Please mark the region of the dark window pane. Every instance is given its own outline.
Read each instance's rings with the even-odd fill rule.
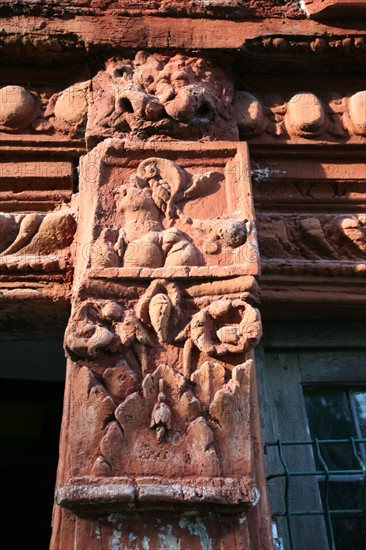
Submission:
[[[352,397],[355,404],[355,408],[358,422],[360,431],[361,438],[366,438],[366,391],[354,391],[350,393],[352,393]]]
[[[20,548],[31,550],[48,550],[51,533],[51,518],[54,496],[55,477],[58,457],[58,444],[63,402],[63,384],[56,382],[45,382],[18,380],[1,380],[0,389],[0,411],[3,415],[0,433],[0,470],[2,495],[6,504],[2,511],[1,550],[14,550]],[[20,523],[18,514],[24,509],[22,515]]]
[[[338,389],[305,390],[305,400],[309,422],[309,425],[312,438],[327,439],[339,439],[352,437],[357,437],[352,415],[347,394],[347,390]],[[341,469],[339,470],[358,468],[359,466],[355,460],[350,445],[334,444],[323,444],[321,447],[321,453],[329,469],[334,470]],[[318,467],[322,469],[319,460],[317,460]]]
[[[332,523],[337,550],[365,550],[366,528],[365,519],[362,517],[338,517],[332,519]]]
[[[364,550],[366,537],[366,526],[364,517],[360,514],[351,515],[345,514],[332,515],[332,524],[336,546],[336,550]],[[362,510],[363,505],[362,501],[363,495],[363,481],[359,479],[339,481],[331,481],[329,492],[329,504],[331,510]],[[320,480],[320,485],[321,493],[324,499],[324,482]]]
[[[320,439],[347,439],[351,437],[357,438],[366,436],[366,391],[353,391],[347,388],[338,388],[334,389],[317,389],[304,391],[311,435]],[[365,519],[361,512],[363,508],[363,477],[359,475],[351,475],[343,476],[337,475],[330,478],[328,501],[330,510],[345,511],[336,515],[332,514],[332,526],[337,550],[361,550],[365,549],[366,529]],[[321,444],[321,451],[329,469],[336,470],[360,469],[360,463],[355,459],[350,443],[344,444]],[[325,497],[325,477],[319,477],[319,486],[324,508],[326,504]],[[316,458],[317,469],[322,469],[321,462]],[[350,510],[360,510],[350,516]],[[361,443],[356,447],[361,450]],[[364,452],[360,451],[363,459]]]

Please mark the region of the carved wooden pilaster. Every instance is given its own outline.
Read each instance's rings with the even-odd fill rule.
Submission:
[[[78,239],[80,244],[75,269],[73,310],[65,336],[65,348],[68,355],[68,392],[64,422],[63,447],[66,452],[61,461],[56,502],[72,513],[56,511],[67,522],[71,517],[88,518],[110,539],[117,524],[128,520],[129,529],[121,533],[120,543],[129,534],[137,512],[151,522],[147,510],[159,511],[162,529],[168,528],[166,512],[170,509],[172,535],[192,543],[200,537],[193,526],[200,522],[214,540],[219,540],[213,524],[228,514],[239,541],[249,535],[243,519],[260,497],[254,476],[250,423],[252,350],[261,337],[261,321],[255,305],[258,298],[255,278],[259,269],[246,145],[234,142],[145,144],[115,139],[103,142],[81,160]],[[77,533],[84,545],[89,541],[89,534],[81,526]],[[154,547],[154,534],[150,533],[149,544]],[[60,548],[56,536],[52,548]]]
[[[65,338],[68,371],[51,550],[227,549],[268,550],[272,547],[258,408],[253,348],[260,337],[259,300],[263,319],[283,320],[365,316],[366,235],[364,146],[366,142],[366,92],[362,71],[365,55],[364,3],[359,0],[304,0],[300,2],[221,0],[156,2],[91,0],[12,2],[0,0],[2,71],[0,77],[0,326],[2,338],[59,338],[68,322]],[[249,144],[256,220],[255,230],[246,144]],[[261,265],[260,277],[256,231]]]

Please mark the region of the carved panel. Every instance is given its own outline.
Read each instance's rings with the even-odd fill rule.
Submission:
[[[96,275],[107,271],[110,275],[122,277],[133,276],[155,277],[241,275],[258,273],[258,262],[251,194],[245,183],[248,177],[248,160],[246,146],[227,143],[207,145],[175,144],[161,144],[157,153],[156,146],[115,140],[106,142],[92,151],[88,159],[88,168],[83,160],[84,173],[81,180],[82,201],[89,204],[88,216],[93,224],[82,246],[87,259],[87,266]]]
[[[325,152],[317,161],[303,148],[301,154],[286,157],[266,154],[253,160],[253,185],[256,208],[259,246],[262,271],[261,284],[262,307],[277,320],[290,315],[308,319],[309,314],[329,317],[329,311],[333,311],[336,316],[348,314],[364,316],[364,288],[366,272],[366,224],[365,211],[366,173],[363,158],[348,157],[344,151],[339,155],[328,156]],[[278,304],[285,299],[287,308],[279,308]]]
[[[366,251],[366,214],[350,215],[303,214],[297,215],[285,214],[287,215],[267,215],[258,217],[259,244],[263,261],[266,265],[266,270],[290,270],[296,273],[303,273],[304,269],[311,271],[314,270],[332,274],[362,272],[366,271],[365,255]]]
[[[85,149],[80,137],[86,122],[88,81],[82,79],[86,68],[79,65],[68,69],[36,68],[29,67],[21,71],[5,64],[0,79],[0,146],[1,150],[0,179],[1,188],[0,193],[1,208],[0,217],[0,270],[2,281],[12,276],[12,284],[22,286],[25,281],[45,273],[54,281],[52,273],[71,271],[71,246],[76,229],[75,209],[71,203],[75,177],[74,170],[75,161]],[[82,81],[70,86],[70,81],[77,81],[76,74]],[[65,294],[65,288],[60,293]]]
[[[67,142],[76,144],[85,138],[90,149],[107,137],[150,139],[154,136],[163,139],[167,137],[184,140],[208,139],[223,140],[248,140],[254,143],[335,143],[339,142],[364,143],[366,139],[365,91],[357,80],[348,82],[340,89],[338,83],[330,81],[326,88],[322,82],[313,82],[309,90],[306,80],[294,84],[286,79],[274,82],[273,86],[264,85],[258,77],[252,79],[249,88],[246,75],[241,67],[232,63],[238,73],[239,79],[226,67],[216,64],[207,56],[195,57],[179,54],[169,56],[141,51],[132,58],[110,58],[93,67],[93,75],[84,67],[74,74],[58,76],[51,71],[46,75],[31,71],[30,81],[23,82],[6,67],[1,79],[0,96],[0,142],[26,142],[33,140],[46,143]],[[265,38],[264,48],[285,51],[289,44],[282,38]],[[324,38],[316,38],[308,48],[316,54],[329,46]],[[364,47],[363,37],[345,39],[334,46],[347,49],[347,40],[354,41],[355,49]]]
[[[219,505],[252,505],[257,498],[251,479],[251,452],[249,424],[250,378],[251,360],[246,359],[246,354],[259,341],[261,330],[258,310],[242,299],[202,297],[192,301],[184,288],[166,280],[154,280],[147,288],[140,285],[124,288],[124,292],[136,296],[136,300],[119,301],[87,300],[76,306],[65,336],[65,347],[72,360],[72,392],[70,413],[73,420],[69,451],[71,463],[69,483],[58,491],[58,503],[77,511],[91,504],[99,510],[103,509],[102,502],[110,490],[110,483],[119,487],[113,504],[127,505],[154,501],[158,494],[161,501],[182,503],[209,502]],[[89,502],[80,503],[73,493],[83,493]],[[99,486],[98,494],[93,496],[94,486]]]
[[[325,157],[321,164],[305,158],[299,162],[293,159],[283,160],[261,160],[253,165],[254,186],[257,205],[258,238],[264,273],[303,274],[315,274],[344,276],[354,274],[360,276],[366,272],[365,254],[366,250],[365,209],[366,176],[364,163],[349,162],[338,158],[330,159]],[[273,200],[276,200],[277,212],[273,213]]]
[[[66,135],[38,133],[29,126],[32,115],[28,119],[25,111],[28,95],[11,85],[5,92],[0,92],[0,98],[5,100],[0,108],[3,123],[7,120],[7,127],[2,126],[0,133],[0,288],[1,300],[0,323],[3,338],[17,339],[26,337],[32,339],[61,338],[68,318],[73,268],[73,252],[77,247],[74,239],[77,225],[77,214],[73,197],[75,178],[74,167],[76,159],[84,150],[79,140],[70,140]],[[16,97],[21,108],[18,120],[10,112],[18,113],[15,103]],[[14,76],[4,69],[2,79],[8,78],[14,81]],[[30,106],[38,104],[36,98]],[[34,97],[33,91],[26,92]],[[24,118],[24,123],[17,124]],[[31,76],[31,69],[27,75]]]
[[[45,160],[44,150],[41,146],[34,150],[20,151],[18,145],[11,151],[5,146],[2,150],[2,161],[0,165],[1,201],[0,224],[0,273],[7,274],[25,272],[29,274],[42,271],[47,273],[65,270],[70,263],[70,249],[76,229],[76,220],[75,209],[71,203],[73,186],[73,160],[68,152],[52,151],[52,160]]]
[[[71,213],[66,211],[45,214],[41,213],[21,214],[16,215],[4,213],[0,213],[0,272],[16,270],[22,270],[29,268],[36,271],[43,271],[47,272],[65,269],[70,258],[70,252],[69,248],[72,243],[76,227],[75,219]]]

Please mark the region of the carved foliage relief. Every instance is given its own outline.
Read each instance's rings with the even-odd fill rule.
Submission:
[[[366,218],[364,214],[346,215],[327,215],[323,214],[313,215],[302,214],[295,216],[271,216],[263,217],[259,223],[261,250],[264,259],[270,258],[287,259],[315,262],[321,260],[332,261],[339,260],[355,263],[365,263],[366,245]]]
[[[70,259],[70,249],[76,228],[76,222],[73,214],[68,210],[45,214],[41,213],[17,214],[0,213],[0,270],[5,271],[22,269],[29,267],[37,271],[53,271],[65,268]]]
[[[73,363],[73,392],[72,397],[73,435],[70,448],[73,478],[70,483],[92,485],[99,478],[126,478],[121,483],[132,487],[140,479],[154,478],[157,484],[171,483],[192,484],[197,477],[231,479],[251,475],[249,416],[251,361],[246,355],[261,338],[261,325],[257,309],[242,298],[204,297],[192,301],[182,285],[156,279],[147,287],[136,286],[128,292],[136,294],[136,300],[121,301],[85,300],[75,308],[65,336],[65,348]],[[215,495],[217,502],[229,503],[228,496]],[[61,490],[59,497],[61,504],[70,497]],[[163,489],[164,500],[171,500]]]

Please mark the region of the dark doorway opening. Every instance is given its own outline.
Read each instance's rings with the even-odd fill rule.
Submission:
[[[48,550],[51,534],[51,521],[58,455],[59,435],[61,425],[64,383],[60,381],[38,381],[2,379],[0,385],[0,412],[2,420],[0,424],[0,472],[2,483],[2,493],[3,499],[1,549],[6,550],[17,550],[23,548],[30,550]]]

